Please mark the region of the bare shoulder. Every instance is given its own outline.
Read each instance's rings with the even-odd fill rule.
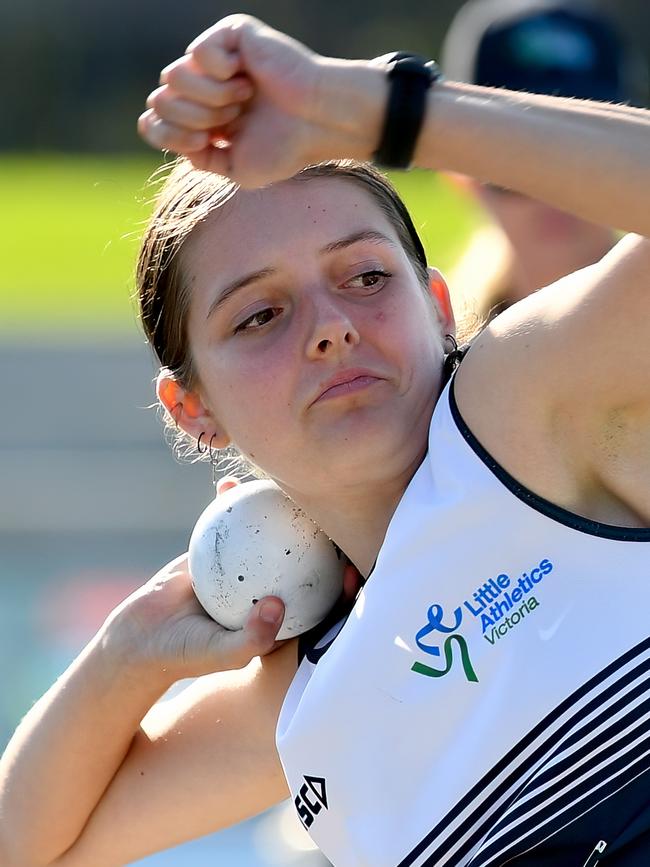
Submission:
[[[91,863],[100,867],[127,863],[147,855],[229,826],[257,814],[286,798],[288,792],[275,744],[275,729],[283,700],[297,668],[297,639],[289,640],[263,659],[254,659],[244,670],[207,675],[197,679],[174,697],[159,703],[147,714],[125,760],[76,845],[60,861],[61,867],[80,867]]]
[[[500,464],[524,485],[557,504],[595,517],[599,509],[585,492],[594,491],[598,500],[606,487],[629,506],[629,516],[647,509],[642,491],[621,486],[621,472],[647,480],[650,475],[647,456],[650,439],[650,285],[650,241],[629,234],[599,262],[529,296],[500,315],[476,339],[457,375],[456,396],[461,414],[478,439]],[[609,513],[606,507],[600,519],[607,519]]]
[[[485,376],[494,377],[516,391],[518,384],[530,394],[532,403],[552,406],[580,397],[584,410],[596,412],[625,400],[649,400],[650,358],[647,348],[650,337],[650,239],[628,234],[600,261],[532,294],[497,317],[476,341],[471,381],[476,379],[478,357]]]

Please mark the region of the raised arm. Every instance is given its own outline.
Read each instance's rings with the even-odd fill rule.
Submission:
[[[264,809],[285,796],[284,781],[274,745],[275,722],[285,692],[296,666],[294,642],[288,642],[263,661],[251,659],[272,649],[283,610],[278,600],[260,602],[242,632],[227,633],[203,615],[192,593],[184,557],[169,566],[120,606],[67,672],[27,714],[0,761],[0,863],[5,867],[117,867],[152,852],[231,824]],[[177,679],[204,674],[193,686],[148,713],[155,702]],[[276,622],[264,621],[270,605],[280,617]]]
[[[250,187],[287,177],[309,163],[332,158],[371,159],[380,139],[388,90],[385,72],[377,63],[324,58],[249,16],[238,15],[225,18],[193,42],[185,55],[162,71],[161,86],[152,94],[140,123],[141,134],[154,146],[188,155],[197,166],[225,174]],[[640,109],[510,92],[444,81],[435,83],[429,93],[423,125],[415,153],[415,163],[424,168],[452,170],[531,195],[584,218],[649,236],[650,222],[646,191],[650,185],[650,113]]]

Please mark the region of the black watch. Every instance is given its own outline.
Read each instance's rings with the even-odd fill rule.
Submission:
[[[413,155],[424,117],[427,94],[432,84],[443,77],[440,69],[434,61],[429,61],[418,55],[406,52],[396,52],[376,59],[375,63],[385,62],[387,76],[390,82],[390,87],[383,129],[379,145],[373,157],[374,162],[381,167],[405,169],[411,165]]]

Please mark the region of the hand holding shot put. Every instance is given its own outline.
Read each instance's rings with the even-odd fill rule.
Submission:
[[[340,551],[296,505],[271,480],[239,484],[212,502],[201,515],[192,533],[189,545],[189,565],[194,591],[207,613],[227,629],[240,630],[248,620],[250,610],[265,596],[276,595],[285,605],[285,615],[278,639],[296,637],[320,623],[331,610],[343,591],[344,558]],[[277,598],[263,603],[263,615],[277,611]]]
[[[150,144],[184,155],[170,171],[142,241],[137,274],[142,325],[160,366],[156,392],[165,411],[194,442],[234,448],[284,493],[354,564],[364,583],[357,596],[352,566],[341,577],[348,605],[298,637],[276,643],[281,621],[264,622],[265,612],[285,613],[280,597],[252,595],[244,629],[228,631],[205,615],[194,598],[185,558],[174,562],[117,609],[71,667],[24,718],[0,762],[0,863],[12,867],[113,867],[241,821],[290,796],[303,825],[335,867],[423,867],[574,866],[604,855],[611,866],[646,867],[650,730],[646,716],[648,561],[650,546],[650,211],[650,114],[645,110],[498,90],[444,80],[432,65],[412,56],[357,62],[322,57],[248,16],[231,16],[212,27],[164,71],[139,127]],[[384,166],[451,170],[546,201],[558,208],[632,233],[598,262],[520,301],[474,334],[455,321],[445,278],[429,264],[407,209],[372,159]],[[176,698],[156,703],[174,679],[197,676]],[[244,592],[248,573],[218,567]],[[209,523],[212,554],[225,525]]]

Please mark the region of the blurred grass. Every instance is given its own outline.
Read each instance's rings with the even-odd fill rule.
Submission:
[[[14,337],[33,334],[55,338],[110,335],[131,330],[134,318],[130,297],[133,285],[133,268],[141,226],[149,211],[144,186],[147,178],[156,165],[156,158],[91,157],[72,155],[42,156],[37,157],[3,156],[0,160],[0,187],[3,193],[0,214],[0,236],[3,249],[3,266],[0,272],[0,328]]]
[[[123,338],[134,334],[133,272],[139,236],[150,209],[151,190],[144,185],[158,163],[157,158],[66,155],[14,156],[0,156],[2,267],[0,271],[0,330],[3,339],[60,342]],[[458,196],[446,180],[425,172],[398,173],[392,177],[410,209],[432,264],[447,270],[461,250],[470,231],[481,220],[477,212]]]

